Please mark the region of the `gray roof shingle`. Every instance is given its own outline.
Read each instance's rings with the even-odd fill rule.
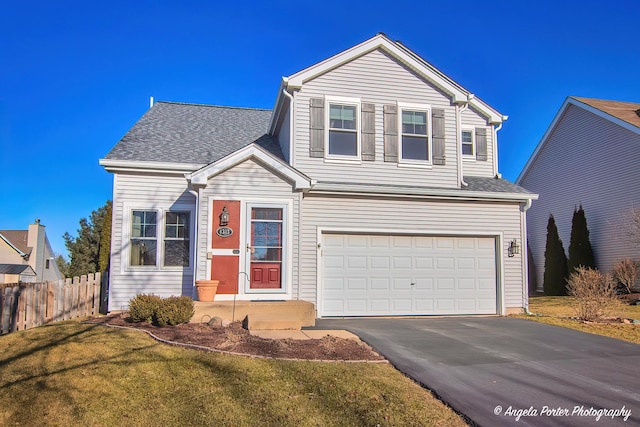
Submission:
[[[464,179],[468,186],[461,189],[467,191],[491,192],[498,193],[511,193],[534,194],[519,186],[501,178],[489,177],[479,177],[465,176]]]
[[[120,160],[208,164],[216,161],[254,142],[282,160],[283,155],[277,141],[265,134],[272,113],[268,110],[176,103],[159,101],[147,111],[109,152],[105,159]]]

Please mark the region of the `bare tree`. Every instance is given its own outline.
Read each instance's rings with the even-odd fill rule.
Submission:
[[[614,264],[613,271],[613,276],[616,281],[622,285],[626,293],[631,293],[631,290],[634,285],[637,278],[640,273],[640,264],[630,259],[623,259],[618,261]]]
[[[630,212],[626,216],[624,223],[624,231],[626,232],[628,239],[633,245],[640,246],[640,209],[636,208],[632,208]]]

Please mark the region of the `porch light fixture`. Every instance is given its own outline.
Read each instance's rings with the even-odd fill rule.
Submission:
[[[513,239],[509,244],[508,249],[508,257],[513,257],[517,254],[520,254],[520,247],[517,241],[517,239]]]
[[[224,206],[222,211],[219,217],[220,222],[220,226],[227,226],[229,222],[229,212],[226,206]]]

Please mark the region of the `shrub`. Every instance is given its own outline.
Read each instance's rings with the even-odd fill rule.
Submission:
[[[620,286],[617,288],[622,290],[625,293],[631,293],[631,290],[634,285],[637,278],[640,273],[640,264],[630,259],[623,259],[615,262],[613,269],[613,276]]]
[[[578,267],[595,268],[595,259],[593,249],[590,240],[590,233],[588,229],[586,216],[582,204],[580,207],[575,209],[573,215],[569,249],[568,266],[569,273],[576,272]]]
[[[158,306],[160,304],[161,298],[155,295],[138,294],[129,301],[129,313],[133,322],[151,322]]]
[[[575,272],[570,275],[568,286],[569,294],[575,297],[575,310],[578,318],[588,321],[596,320],[612,313],[616,310],[620,308],[620,303],[616,295],[615,290],[616,286],[612,276],[607,274],[603,274],[595,269],[582,267],[578,267]]]
[[[177,325],[183,323],[188,323],[194,314],[194,303],[192,299],[185,296],[179,297],[171,297],[161,300],[153,316],[153,324],[157,326]]]
[[[559,236],[554,217],[550,214],[547,226],[547,236],[545,252],[545,266],[543,280],[543,286],[545,295],[553,296],[566,295],[567,291],[566,287],[567,281],[567,260],[562,242]]]

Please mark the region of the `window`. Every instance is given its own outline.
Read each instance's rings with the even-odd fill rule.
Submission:
[[[357,105],[350,105],[331,103],[329,105],[329,125],[328,148],[328,154],[338,156],[358,156],[358,142]]]
[[[474,131],[469,129],[463,129],[461,137],[462,147],[462,156],[475,156],[474,149]]]
[[[130,256],[130,267],[160,267],[173,268],[190,266],[190,221],[191,211],[149,210],[131,210]]]
[[[189,212],[176,212],[170,211],[165,213],[164,259],[164,266],[176,266],[189,267],[189,262],[190,243],[189,236]]]
[[[138,211],[134,210],[132,213],[132,220],[130,260],[131,266],[155,266],[157,257],[157,243],[156,239],[157,233],[157,213],[154,211]]]
[[[50,269],[50,260],[48,259],[46,259],[45,264],[45,269]]]
[[[429,149],[428,118],[428,111],[407,110],[403,109],[401,113],[401,159],[412,161],[429,161],[430,157]]]

